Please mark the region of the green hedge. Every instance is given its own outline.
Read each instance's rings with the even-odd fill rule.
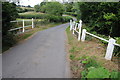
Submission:
[[[75,16],[76,18],[77,14],[73,12],[64,12],[64,14],[71,15],[71,16]]]
[[[21,14],[21,16],[20,14],[18,18],[25,19],[29,19],[34,18],[39,19],[43,19],[48,15],[42,14]]]
[[[45,19],[49,21],[50,22],[69,22],[71,20],[69,19],[73,19],[71,17],[63,16],[58,16],[47,14],[23,14],[18,16],[20,17],[18,18],[25,19],[32,19],[30,18],[39,19]]]

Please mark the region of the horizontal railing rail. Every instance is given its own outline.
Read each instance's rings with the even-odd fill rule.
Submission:
[[[23,24],[23,27],[20,27],[8,30],[9,31],[13,31],[17,30],[22,29],[22,32],[25,32],[25,28],[33,26],[31,27],[34,28],[34,21],[32,17],[32,20],[23,20],[25,19],[21,20],[11,21],[9,22],[21,22],[22,20]],[[25,21],[32,21],[32,25],[29,25],[25,26]]]
[[[85,33],[94,37],[104,41],[109,42],[109,40],[107,40],[98,36],[95,35],[88,32]]]
[[[83,29],[83,31],[81,28],[82,28],[82,20],[79,21],[80,23],[75,23],[75,21],[72,22],[72,20],[70,20],[70,31],[73,30],[73,35],[75,31],[76,32],[78,33],[78,42],[81,38],[81,41],[85,41],[86,34],[90,35],[91,36],[101,40],[107,42],[108,44],[106,51],[105,59],[110,60],[112,59],[113,49],[114,51],[114,46],[116,46],[120,47],[120,44],[114,43],[117,41],[115,39],[111,38],[108,40],[107,40],[103,38],[90,33],[85,30],[87,29]],[[77,31],[77,27],[79,30],[80,31]],[[82,30],[82,36],[81,34],[81,30]],[[78,26],[76,25],[78,24]]]
[[[23,20],[14,20],[16,21],[9,21],[12,22],[22,22]],[[31,20],[25,20],[23,21],[33,21]]]
[[[22,29],[24,27],[19,27],[17,28],[16,28],[8,30],[8,31],[12,31]],[[31,26],[33,25],[29,25],[27,26],[23,26],[26,28]]]

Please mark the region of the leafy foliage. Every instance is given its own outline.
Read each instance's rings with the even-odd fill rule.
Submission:
[[[16,42],[13,37],[13,34],[7,31],[10,29],[14,26],[11,22],[10,24],[10,21],[15,20],[16,20],[17,15],[18,16],[16,8],[16,5],[13,3],[6,2],[2,2],[2,15],[3,13],[2,18],[2,27],[3,25],[2,30],[2,37],[3,49],[7,44],[7,46],[11,46]]]
[[[16,20],[17,15],[18,16],[16,8],[16,5],[13,3],[3,2],[2,5],[3,6],[2,9],[2,15],[3,13],[2,18],[2,23],[3,29],[2,27],[3,31],[2,29],[3,34],[2,32],[3,36],[7,34],[9,29],[11,29],[12,25],[13,26],[10,22],[10,21],[15,20]]]
[[[75,55],[74,54],[70,54],[70,59],[73,60],[75,59]]]
[[[62,16],[64,10],[63,5],[58,2],[48,2],[46,5],[46,11],[44,11],[48,14],[57,15],[58,16]]]
[[[120,73],[116,71],[112,71],[111,74],[110,78],[112,78],[112,80],[115,80],[115,78],[118,78],[118,73]]]
[[[18,17],[24,19],[32,19],[30,18],[39,19],[44,19],[50,22],[67,22],[71,20],[69,19],[73,19],[71,17],[63,16],[57,16],[49,14],[22,14]]]
[[[64,12],[64,14],[71,15],[71,16],[75,16],[76,18],[77,14],[73,12]]]
[[[39,4],[34,6],[35,11],[37,12],[41,12],[49,14],[58,16],[62,16],[63,12],[64,12],[64,8],[62,4],[58,2],[42,2],[39,6]]]
[[[34,9],[36,12],[40,12],[40,5],[36,5],[35,4]]]
[[[114,3],[116,2],[112,3],[107,2],[101,2],[97,3],[95,2],[93,3],[77,3],[77,9],[79,13],[78,15],[78,19],[82,18],[80,19],[82,19],[84,23],[88,23],[88,26],[91,27],[91,31],[95,31],[100,34],[109,35],[113,37],[115,37],[120,36],[119,26],[120,24],[119,20],[120,16],[120,3]]]
[[[82,63],[85,64],[84,70],[81,72],[81,75],[83,79],[84,80],[87,78],[89,80],[89,79],[92,80],[90,79],[97,80],[101,80],[105,78],[111,78],[112,80],[116,80],[117,77],[118,79],[118,73],[120,72],[116,71],[109,72],[109,70],[103,67],[97,62],[96,61],[94,58],[94,57],[83,56],[82,58],[81,56]]]
[[[93,66],[93,68],[89,68],[89,71],[86,77],[89,78],[109,78],[110,74],[108,70],[102,67],[98,68],[94,68]]]
[[[74,3],[66,3],[64,4],[65,12],[72,12],[73,4]]]

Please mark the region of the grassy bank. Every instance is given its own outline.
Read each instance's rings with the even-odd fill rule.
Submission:
[[[54,27],[63,23],[46,23],[48,24],[43,24],[38,26],[33,29],[30,30],[30,31],[17,35],[14,36],[15,39],[17,43],[21,42],[21,41],[29,39],[33,34],[39,31],[41,31],[49,28]],[[14,46],[13,44],[13,46],[5,45],[4,45],[2,49],[2,52],[4,52],[8,50],[10,48]],[[15,43],[15,45],[16,45],[16,44]]]
[[[118,78],[118,63],[116,60],[116,63],[112,61],[108,61],[104,59],[105,54],[106,46],[98,40],[89,36],[86,37],[86,41],[84,42],[82,42],[78,41],[76,36],[72,34],[73,33],[69,30],[69,26],[66,30],[68,38],[68,46],[70,62],[72,76],[70,77],[75,78],[81,78],[85,80],[90,78],[100,78],[100,80],[102,79],[109,78],[116,78],[114,79]]]

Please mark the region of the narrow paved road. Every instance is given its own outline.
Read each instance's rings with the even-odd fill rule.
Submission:
[[[43,31],[41,31],[36,34],[31,38],[30,39],[18,44],[19,45],[17,45],[4,53],[3,56],[3,75],[2,73],[3,78],[64,78],[69,77],[69,67],[67,64],[66,54],[67,54],[65,49],[65,45],[66,37],[65,30],[69,24],[67,23],[68,24],[64,24],[51,28],[47,29]]]

